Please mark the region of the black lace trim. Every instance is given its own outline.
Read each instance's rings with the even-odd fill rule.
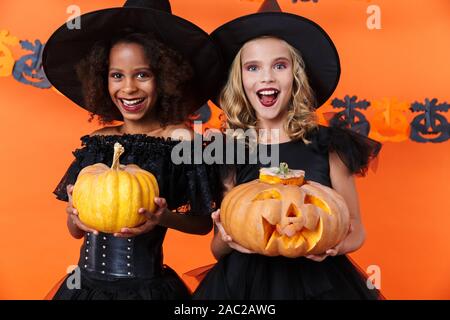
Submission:
[[[82,147],[72,152],[75,158],[62,179],[53,192],[59,200],[68,201],[66,189],[67,185],[74,184],[81,169],[95,163],[102,163],[111,166],[114,150],[113,146],[118,141],[126,150],[119,160],[123,164],[134,164],[153,173],[157,178],[160,190],[160,196],[166,198],[170,210],[194,214],[209,214],[219,206],[222,194],[221,171],[218,165],[194,164],[174,164],[171,159],[172,149],[182,141],[168,138],[153,137],[142,134],[110,135],[85,136],[81,137]],[[186,141],[182,143],[189,143],[191,156],[193,160],[193,143]]]
[[[336,152],[340,158],[353,175],[365,176],[367,172],[369,165],[378,155],[382,147],[381,143],[350,130],[341,128],[320,126],[318,130],[311,133],[308,137],[312,142],[311,146],[320,152]]]

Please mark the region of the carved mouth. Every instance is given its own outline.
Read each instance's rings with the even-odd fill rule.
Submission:
[[[291,203],[288,208],[285,215],[289,222],[283,226],[279,224],[274,225],[262,216],[262,221],[264,232],[264,239],[265,249],[268,250],[277,242],[285,248],[297,249],[306,243],[309,251],[319,242],[322,231],[322,223],[316,212],[313,214],[317,216],[316,220],[307,222],[308,225],[305,225],[306,211],[303,215],[301,211],[294,203]],[[306,205],[309,205],[306,210],[310,209],[316,211],[318,207],[329,213],[328,206],[321,199],[306,194],[304,201]]]
[[[294,248],[294,249],[298,248],[308,241],[306,237],[304,236],[303,232],[294,232],[292,236],[289,236],[284,233],[280,233],[278,227],[271,225],[263,218],[263,224],[266,226],[264,227],[265,233],[265,249],[268,250],[273,244],[273,242],[277,242],[281,241],[281,242],[285,248]],[[271,226],[267,226],[268,223]],[[287,232],[284,229],[283,232]]]
[[[282,219],[283,223],[272,223],[265,217],[261,215],[261,221],[263,228],[263,240],[265,250],[270,251],[270,248],[281,246],[286,249],[297,249],[306,245],[307,251],[312,250],[321,238],[323,226],[320,216],[317,210],[322,210],[331,215],[330,209],[324,201],[313,195],[305,194],[303,199],[299,201],[304,202],[304,206],[298,207],[295,203],[291,203],[286,210]],[[276,200],[282,201],[282,194],[277,189],[273,188],[258,193],[253,199],[253,201]]]

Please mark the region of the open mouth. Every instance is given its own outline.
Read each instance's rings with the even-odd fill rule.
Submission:
[[[280,92],[279,90],[270,88],[271,89],[262,89],[257,91],[256,93],[262,105],[266,107],[270,107],[274,105],[276,103],[278,96]]]
[[[141,110],[144,106],[144,104],[145,98],[128,99],[120,98],[119,99],[123,109],[130,112],[136,112]]]

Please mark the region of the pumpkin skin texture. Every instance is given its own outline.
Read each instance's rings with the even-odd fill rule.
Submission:
[[[78,211],[80,220],[86,225],[96,230],[107,233],[113,233],[118,232],[125,227],[134,227],[145,222],[147,218],[142,214],[138,213],[139,208],[145,208],[148,212],[153,212],[157,209],[153,198],[159,196],[159,189],[156,179],[151,173],[140,168],[136,165],[120,165],[118,160],[124,149],[120,144],[116,143],[114,147],[115,151],[113,164],[110,168],[104,164],[100,163],[88,166],[81,170],[79,174],[73,190],[73,205]]]
[[[330,188],[314,182],[306,182],[296,177],[298,185],[294,185],[292,174],[285,178],[287,183],[283,183],[283,174],[279,175],[278,179],[267,179],[267,174],[260,172],[260,179],[239,185],[231,190],[225,197],[221,205],[220,218],[224,228],[234,241],[246,248],[260,254],[268,256],[276,256],[280,255],[293,258],[313,254],[322,254],[342,241],[348,232],[350,219],[348,209],[344,200],[337,192]]]

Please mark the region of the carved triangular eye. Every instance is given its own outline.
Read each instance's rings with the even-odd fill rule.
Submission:
[[[270,199],[276,199],[280,200],[281,198],[281,194],[275,189],[271,189],[258,193],[253,199],[253,201],[258,201]]]
[[[307,194],[304,199],[304,203],[307,204],[313,204],[313,205],[318,207],[326,212],[326,213],[331,214],[331,211],[328,205],[321,199],[312,195],[308,194]]]

